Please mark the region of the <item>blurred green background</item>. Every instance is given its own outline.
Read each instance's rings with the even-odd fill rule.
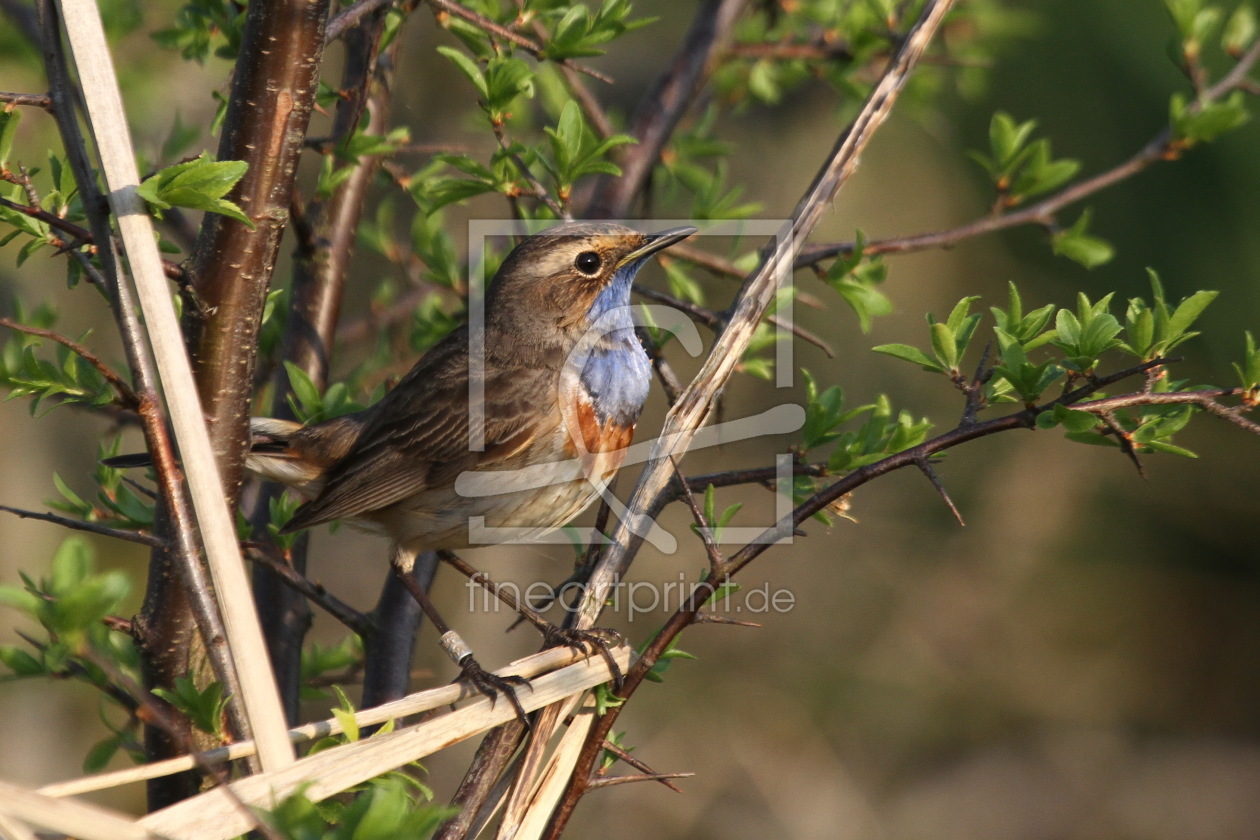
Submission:
[[[573,837],[758,838],[1241,838],[1260,836],[1260,610],[1256,610],[1260,441],[1222,422],[1200,418],[1177,440],[1201,458],[1148,457],[1145,480],[1115,451],[1070,444],[1058,432],[1010,433],[954,449],[937,469],[968,523],[960,528],[920,474],[895,474],[862,489],[852,501],[851,516],[769,551],[742,575],[743,586],[793,592],[793,609],[752,616],[763,628],[704,626],[685,633],[681,647],[700,658],[674,665],[663,686],[645,686],[618,723],[637,755],[659,771],[695,771],[679,796],[653,784],[594,792],[579,806]],[[1031,228],[966,242],[951,250],[891,258],[886,290],[896,308],[863,336],[849,310],[803,274],[797,279],[829,308],[797,307],[797,318],[837,349],[835,359],[798,343],[794,361],[859,405],[878,393],[947,429],[961,412],[961,399],[942,378],[868,351],[879,343],[927,344],[923,312],[945,314],[964,294],[1002,305],[1008,280],[1018,283],[1028,308],[1116,290],[1118,300],[1147,293],[1146,267],[1156,268],[1174,301],[1202,288],[1221,290],[1178,373],[1196,382],[1230,385],[1244,329],[1260,330],[1260,126],[1254,124],[1095,196],[1092,231],[1116,245],[1115,260],[1091,271],[1051,254],[1043,232]],[[1161,1],[1050,0],[1018,6],[1020,25],[997,43],[983,86],[962,93],[923,91],[882,130],[814,241],[850,240],[858,227],[873,239],[947,228],[982,216],[991,201],[984,175],[963,150],[985,147],[990,114],[999,109],[1037,122],[1058,155],[1079,158],[1086,176],[1124,161],[1165,125],[1169,94],[1186,86],[1166,55],[1174,33]],[[793,93],[776,109],[753,105],[726,120],[721,134],[736,145],[730,174],[769,219],[788,216],[842,126],[835,94],[816,85]],[[33,785],[75,775],[88,746],[103,736],[92,692],[77,685],[0,682],[0,762],[6,778]],[[104,423],[67,409],[32,422],[23,403],[0,405],[4,445],[0,503],[42,510],[54,471],[84,490]],[[468,88],[430,48],[446,40],[423,9],[408,28],[394,115],[420,142],[479,141]],[[177,109],[186,124],[207,124],[223,66],[187,67],[130,34],[126,96],[141,148],[158,148]],[[618,80],[613,105],[630,108],[676,43],[693,7],[653,1],[638,7],[662,20],[619,41],[600,65]],[[86,291],[65,294],[61,264],[40,254],[18,270],[8,247],[0,251],[0,290],[32,302],[46,296],[62,300],[67,333],[94,327],[93,345],[115,352],[104,307]],[[354,604],[369,608],[385,573],[384,544],[346,531],[318,538],[311,574]],[[460,616],[468,592],[446,574],[437,589],[484,663],[495,665],[536,645],[524,631],[503,637],[507,616]],[[63,534],[51,525],[0,518],[0,577],[16,583],[18,568],[39,575]],[[466,558],[504,580],[562,580],[572,554],[563,546],[469,551]],[[631,580],[657,583],[692,574],[705,562],[697,543],[674,556],[642,553]],[[776,441],[760,441],[688,456],[687,472],[767,464]],[[728,389],[723,418],[741,417],[802,394],[741,380]],[[448,796],[471,752],[468,744],[426,762],[440,799]],[[0,61],[6,90],[42,90],[28,53],[12,51]],[[133,547],[98,542],[101,566],[134,570],[138,602],[145,556]],[[773,499],[763,490],[723,492],[722,503],[745,502],[748,521],[764,521]],[[423,641],[416,666],[448,680],[452,669]],[[659,612],[621,625],[636,644],[660,622]],[[357,270],[368,288],[388,268],[362,252]],[[657,393],[639,429],[651,434],[664,409]],[[141,793],[133,789],[102,801],[138,809]],[[665,522],[682,537],[689,517],[671,508]],[[340,632],[321,616],[314,636],[331,642]],[[489,203],[460,213],[502,213]],[[0,641],[16,641],[5,616]],[[714,301],[731,289],[713,281]],[[664,287],[658,268],[645,281]]]

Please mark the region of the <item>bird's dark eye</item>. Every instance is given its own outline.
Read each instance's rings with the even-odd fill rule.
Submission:
[[[578,254],[575,260],[575,267],[581,272],[588,275],[593,275],[598,272],[602,264],[602,260],[599,254],[593,251],[585,251]]]

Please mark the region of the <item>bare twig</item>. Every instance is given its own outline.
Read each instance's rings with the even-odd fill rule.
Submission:
[[[37,107],[51,112],[52,106],[51,98],[46,94],[28,94],[12,92],[0,92],[0,102],[16,106],[28,106]]]
[[[25,519],[33,519],[53,523],[67,528],[110,537],[156,548],[166,547],[166,542],[160,538],[147,532],[116,528],[50,513],[41,513],[0,504],[0,511],[4,511]]]
[[[915,466],[920,470],[933,486],[941,497],[960,526],[965,527],[965,522],[959,510],[936,473],[930,461],[925,458],[915,462]]]
[[[710,484],[717,487],[756,483],[773,488],[773,483],[779,476],[779,466],[734,470],[691,476],[686,479],[686,485],[692,491],[704,490]],[[826,463],[809,464],[795,463],[792,468],[792,475],[806,475],[816,477],[822,477],[829,474]],[[676,493],[681,494],[682,488],[675,485]]]
[[[983,407],[984,399],[984,387],[992,372],[987,365],[992,348],[992,342],[988,342],[985,346],[970,382],[964,384],[961,388],[966,398],[960,425],[965,426],[975,422],[978,411]]]
[[[275,574],[288,586],[322,608],[353,632],[361,636],[366,636],[375,631],[375,625],[371,618],[355,609],[327,591],[324,587],[304,576],[287,563],[272,556],[268,550],[269,546],[254,545],[247,546],[249,559],[265,566]]]
[[[612,754],[635,769],[641,771],[645,776],[626,780],[639,780],[643,778],[650,778],[658,781],[668,788],[678,793],[682,792],[679,788],[671,783],[670,779],[691,777],[695,774],[689,772],[662,774],[655,771],[644,762],[611,741],[606,740],[603,745],[603,749]]]
[[[821,35],[807,41],[785,42],[762,42],[736,43],[729,46],[725,55],[737,59],[781,61],[792,60],[816,60],[833,61],[839,59],[852,59],[853,55],[847,42],[833,40]]]
[[[646,287],[636,286],[631,290],[637,295],[677,309],[716,332],[721,331],[730,322],[731,311],[716,311]],[[810,332],[773,314],[766,316],[766,320],[775,326],[787,331],[824,351],[830,358],[834,358],[834,351],[824,340]]]
[[[623,775],[619,776],[605,776],[596,778],[590,782],[587,789],[592,790],[636,782],[655,781],[663,784],[676,792],[681,793],[682,791],[672,784],[668,780],[691,777],[695,773],[683,772],[664,774],[660,773]]]
[[[342,36],[347,30],[355,25],[364,17],[392,4],[395,0],[358,0],[351,5],[344,8],[330,19],[325,30],[324,37],[325,45],[330,44]]]
[[[670,247],[670,256],[699,266],[716,275],[737,279],[742,279],[746,276],[746,272],[742,271],[729,260],[685,242]]]
[[[658,379],[665,393],[667,401],[671,406],[676,403],[683,390],[683,385],[667,360],[660,352],[654,351],[651,356],[653,367]]]

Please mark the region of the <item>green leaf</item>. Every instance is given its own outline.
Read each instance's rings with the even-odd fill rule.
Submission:
[[[1061,343],[1070,346],[1075,346],[1080,342],[1081,330],[1080,320],[1070,310],[1061,309],[1056,316],[1056,331]]]
[[[501,124],[507,117],[507,110],[518,96],[532,97],[534,72],[525,61],[512,58],[495,57],[488,62],[485,75],[485,101],[484,106],[492,122]]]
[[[20,677],[41,675],[46,673],[44,666],[30,654],[26,651],[11,645],[2,645],[0,649],[0,661],[12,671],[15,676]],[[38,598],[30,593],[5,587],[0,587],[0,603],[4,603],[14,606],[14,602],[5,593],[19,592],[29,604],[33,607]]]
[[[1187,332],[1189,328],[1198,318],[1210,303],[1218,296],[1219,292],[1200,290],[1181,302],[1168,320],[1167,333],[1163,338],[1168,344],[1163,353],[1188,337]]]
[[[73,536],[65,539],[58,548],[51,562],[51,577],[49,585],[49,594],[62,595],[78,588],[84,582],[92,568],[94,553],[90,545],[81,537]]]
[[[1238,6],[1228,20],[1224,28],[1221,41],[1223,50],[1229,55],[1237,60],[1256,39],[1257,23],[1255,11],[1249,3],[1245,2]]]
[[[45,501],[49,506],[67,513],[70,513],[86,520],[92,517],[93,505],[74,492],[57,473],[53,473],[53,480],[54,486],[62,498],[58,500],[51,500]]]
[[[1072,159],[1051,160],[1049,139],[1040,139],[1030,147],[1030,153],[1013,179],[1010,188],[1012,198],[1023,199],[1049,192],[1071,179],[1080,170],[1080,162]]]
[[[1183,39],[1189,38],[1193,36],[1195,20],[1199,14],[1203,4],[1203,0],[1165,0],[1165,6],[1169,14]]]
[[[1090,412],[1068,408],[1062,405],[1056,405],[1049,411],[1040,413],[1036,419],[1036,424],[1039,428],[1048,429],[1061,424],[1067,432],[1082,433],[1091,431],[1099,425],[1100,421],[1095,415]]]
[[[1260,354],[1257,350],[1256,341],[1249,330],[1245,335],[1245,345],[1243,363],[1232,363],[1243,389],[1251,393],[1253,400],[1255,392],[1260,388]]]
[[[1176,455],[1193,459],[1197,459],[1198,455],[1193,451],[1162,441],[1150,441],[1145,444],[1146,447],[1157,452]]]
[[[0,168],[7,168],[18,126],[21,116],[21,110],[15,107],[10,110],[0,105]]]
[[[1093,268],[1110,261],[1114,255],[1114,248],[1106,240],[1090,235],[1086,232],[1092,212],[1087,209],[1070,228],[1056,232],[1052,237],[1052,249],[1055,254],[1069,258],[1087,268]]]
[[[934,354],[944,369],[951,372],[956,372],[958,365],[958,354],[957,339],[954,332],[948,325],[937,322],[931,325],[931,337]]]
[[[444,46],[438,46],[437,51],[448,58],[473,83],[482,99],[485,100],[489,98],[489,93],[486,81],[477,63],[455,48]]]
[[[159,687],[152,689],[153,693],[165,700],[185,715],[201,731],[214,735],[222,735],[227,701],[223,694],[223,685],[217,681],[211,683],[203,690],[198,688],[190,675],[177,676],[171,689],[166,689]]]
[[[97,773],[104,769],[121,747],[121,738],[115,734],[94,745],[89,751],[83,762],[83,772],[88,774]]]
[[[579,107],[575,101],[570,100],[564,106],[554,132],[547,132],[559,141],[556,147],[558,159],[561,154],[566,155],[565,165],[577,158],[581,152],[586,128]]]
[[[998,111],[992,118],[990,126],[990,147],[998,170],[997,174],[1007,171],[1037,125],[1035,119],[1018,124],[1008,113]]]
[[[838,386],[831,386],[820,394],[813,378],[809,371],[801,370],[806,386],[806,418],[801,431],[802,446],[807,450],[821,446],[839,437],[840,433],[835,428],[850,417],[843,409],[843,390]]]
[[[1090,445],[1113,448],[1118,448],[1119,444],[1112,438],[1090,431],[1092,432],[1065,432],[1064,437],[1069,440],[1075,442]]]
[[[670,261],[662,264],[672,294],[677,298],[694,303],[703,304],[704,300],[704,295],[702,286],[687,270],[682,264],[676,261]]]
[[[138,194],[160,211],[176,206],[224,215],[239,221],[253,229],[253,223],[236,204],[223,198],[246,173],[248,166],[244,161],[213,161],[204,153],[196,159],[165,168],[146,179],[137,189]]]
[[[1235,91],[1226,100],[1198,101],[1192,106],[1183,94],[1173,94],[1170,100],[1170,118],[1174,131],[1174,139],[1187,147],[1202,142],[1210,142],[1222,134],[1244,125],[1251,118],[1245,103],[1245,96],[1242,91]]]
[[[931,372],[943,372],[944,368],[921,350],[909,345],[896,343],[874,346],[873,351],[905,360],[918,365]]]

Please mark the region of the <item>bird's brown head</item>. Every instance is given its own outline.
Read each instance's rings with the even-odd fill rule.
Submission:
[[[651,255],[691,235],[697,229],[690,227],[673,229],[650,235],[613,223],[583,222],[563,224],[527,238],[510,253],[499,269],[486,295],[486,318],[491,328],[509,329],[515,332],[556,329],[563,333],[580,330],[604,311],[629,304],[629,288],[639,268]]]

